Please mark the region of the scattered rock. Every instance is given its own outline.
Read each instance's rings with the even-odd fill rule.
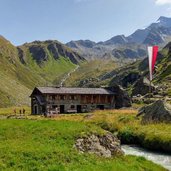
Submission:
[[[166,102],[167,101],[161,100],[159,100],[150,105],[142,107],[139,111],[138,115],[137,116],[143,115],[142,119],[142,123],[155,123],[162,122],[171,123],[171,105]]]
[[[106,157],[111,157],[117,155],[123,155],[124,153],[121,148],[120,141],[117,137],[110,133],[105,134],[107,135],[100,135],[102,136],[94,135],[94,134],[88,137],[80,138],[76,140],[75,146],[79,151],[84,153],[85,152],[96,154],[96,155]]]
[[[132,94],[132,96],[136,96],[138,94],[145,95],[150,92],[149,91],[151,88],[151,91],[154,91],[155,89],[155,87],[152,83],[150,87],[150,82],[147,78],[143,77],[141,78],[137,81],[133,87]]]
[[[114,92],[116,92],[116,97],[115,95],[116,101],[115,107],[117,108],[117,109],[125,107],[131,107],[131,101],[132,101],[127,92],[119,85],[114,85],[114,86],[107,88],[110,90]]]
[[[26,119],[26,116],[24,115],[9,115],[8,114],[7,119]]]
[[[91,119],[92,118],[94,114],[88,114],[84,116],[84,119]]]

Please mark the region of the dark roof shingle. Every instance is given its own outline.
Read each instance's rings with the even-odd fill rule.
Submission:
[[[103,95],[115,94],[115,93],[111,91],[104,88],[74,88],[58,87],[37,87],[38,90],[43,94],[98,94],[102,95],[105,94]]]

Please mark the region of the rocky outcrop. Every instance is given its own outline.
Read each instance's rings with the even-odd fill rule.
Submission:
[[[121,149],[120,140],[112,134],[110,133],[105,134],[107,135],[94,135],[94,134],[90,136],[82,138],[77,139],[75,145],[75,146],[79,151],[84,153],[85,152],[96,154],[96,155],[106,157],[110,157],[118,155],[120,155],[124,154],[122,150]]]
[[[128,58],[132,59],[140,57],[144,57],[146,55],[146,51],[142,48],[138,48],[134,50],[135,49],[127,48],[118,49],[120,48],[112,50],[112,55],[117,58],[126,58],[124,59]]]
[[[140,72],[131,72],[129,73],[122,79],[122,83],[123,87],[129,87],[127,86],[131,85],[137,81],[141,76],[139,73]]]
[[[149,93],[150,90],[153,91],[155,90],[155,88],[153,84],[152,85],[152,82],[150,86],[150,82],[147,78],[143,77],[141,78],[134,84],[132,92],[132,96],[139,95],[137,94],[144,95],[148,93]]]
[[[116,99],[115,108],[119,109],[117,108],[130,107],[131,107],[131,99],[126,91],[127,90],[125,90],[119,85],[113,85],[112,87],[106,88],[116,93],[115,99],[115,101]]]
[[[29,53],[37,63],[40,64],[44,62],[49,60],[51,58],[55,58],[53,59],[57,60],[61,57],[63,57],[70,60],[71,62],[75,64],[79,64],[81,61],[85,61],[85,59],[75,52],[63,44],[57,41],[49,40],[45,41],[35,41],[31,43],[27,43],[23,45],[18,47],[19,52],[19,56],[20,60],[22,63],[26,63],[27,60],[26,57]]]
[[[139,111],[138,115],[137,116],[143,115],[142,119],[142,123],[155,123],[162,122],[171,123],[171,105],[166,102],[167,101],[161,100],[159,100],[150,105],[142,107]]]

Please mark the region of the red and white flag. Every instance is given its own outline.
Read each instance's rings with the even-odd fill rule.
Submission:
[[[153,73],[155,66],[156,61],[158,52],[158,46],[150,46],[152,47],[148,47],[148,51],[149,63],[150,79],[151,82],[153,78]]]

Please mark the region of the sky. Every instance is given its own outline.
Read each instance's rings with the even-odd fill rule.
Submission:
[[[147,27],[151,23],[156,21],[161,16],[171,17],[171,0],[0,0],[0,35],[11,41],[15,45],[20,45],[26,42],[30,42],[36,40],[58,40],[64,43],[74,40],[87,39],[97,42],[107,40],[116,35],[123,34],[127,36],[132,33],[137,29]]]

